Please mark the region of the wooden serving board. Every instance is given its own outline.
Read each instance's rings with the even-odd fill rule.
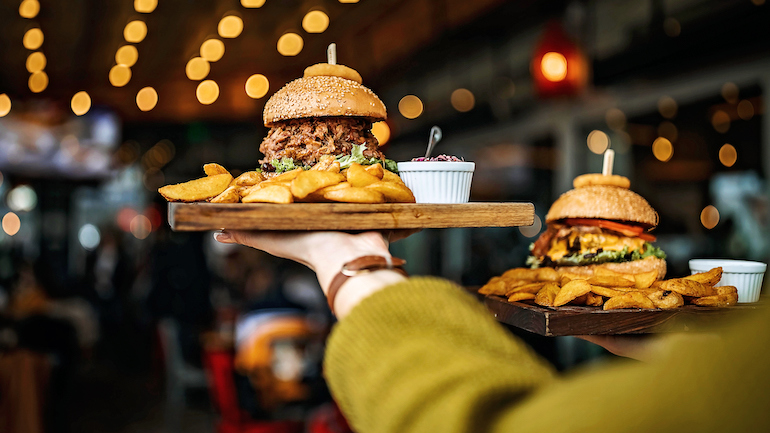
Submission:
[[[605,311],[598,307],[564,306],[556,308],[543,307],[529,302],[508,302],[505,298],[493,295],[484,297],[484,303],[498,321],[510,325],[544,336],[597,335],[658,333],[688,331],[708,328],[716,321],[731,315],[756,309],[758,304],[741,304],[723,308],[688,305],[679,308],[667,310],[624,309]]]
[[[303,203],[281,204],[255,203],[218,204],[206,203],[169,203],[168,216],[170,227],[176,231],[199,231],[223,229],[266,230],[360,230],[470,227],[507,227],[532,225],[534,220],[534,205],[530,203],[499,203],[477,202],[460,204],[428,204],[406,203],[367,204],[347,203]]]

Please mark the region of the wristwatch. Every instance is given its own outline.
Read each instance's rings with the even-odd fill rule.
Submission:
[[[327,296],[327,300],[332,313],[334,313],[334,301],[339,290],[343,283],[351,277],[380,270],[393,270],[407,277],[407,272],[402,268],[406,261],[400,258],[388,256],[367,255],[358,258],[344,264],[341,269],[332,280],[330,284]]]

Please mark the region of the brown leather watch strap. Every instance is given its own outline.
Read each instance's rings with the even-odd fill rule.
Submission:
[[[330,284],[327,296],[328,304],[333,314],[334,312],[334,301],[339,290],[343,283],[353,276],[385,269],[392,270],[400,273],[405,276],[409,276],[402,267],[407,261],[396,257],[390,257],[371,255],[360,257],[344,264],[340,272],[335,275]]]

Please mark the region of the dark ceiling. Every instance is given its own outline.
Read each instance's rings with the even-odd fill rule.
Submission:
[[[200,119],[221,120],[258,120],[265,98],[254,100],[245,95],[244,84],[249,75],[260,73],[269,78],[271,94],[285,83],[300,76],[305,66],[325,61],[326,45],[337,42],[339,62],[359,70],[367,84],[373,87],[387,83],[390,72],[397,70],[427,46],[501,7],[506,1],[499,0],[364,0],[359,3],[343,4],[335,0],[269,0],[259,9],[246,9],[237,1],[160,0],[156,9],[150,14],[136,13],[132,0],[93,0],[41,1],[40,13],[33,19],[19,16],[19,0],[0,0],[0,91],[17,101],[48,99],[66,108],[75,92],[86,90],[96,105],[110,106],[128,121],[181,122]],[[185,64],[198,54],[201,43],[211,37],[217,37],[217,24],[222,17],[233,13],[243,18],[244,30],[236,39],[225,39],[225,57],[212,65],[207,79],[214,79],[220,86],[220,98],[210,106],[201,105],[194,95],[198,83],[185,77]],[[115,65],[115,51],[124,44],[123,27],[134,19],[146,21],[148,36],[136,45],[140,58],[132,68],[132,78],[125,87],[113,88],[108,79],[109,69]],[[32,27],[40,27],[46,38],[40,50],[47,56],[48,87],[37,96],[28,89],[29,75],[25,67],[26,58],[31,52],[21,45],[25,32]],[[329,28],[321,34],[308,34],[300,27],[303,16],[312,9],[322,9],[330,18]],[[296,57],[284,57],[275,50],[278,37],[292,30],[304,38],[304,49]],[[141,112],[134,103],[137,92],[145,86],[153,86],[159,94],[159,103],[151,112]],[[522,7],[533,2],[518,2]]]

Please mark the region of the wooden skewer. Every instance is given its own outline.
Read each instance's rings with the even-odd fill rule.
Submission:
[[[327,51],[327,63],[330,64],[337,64],[337,60],[336,43],[332,43],[328,46]]]

